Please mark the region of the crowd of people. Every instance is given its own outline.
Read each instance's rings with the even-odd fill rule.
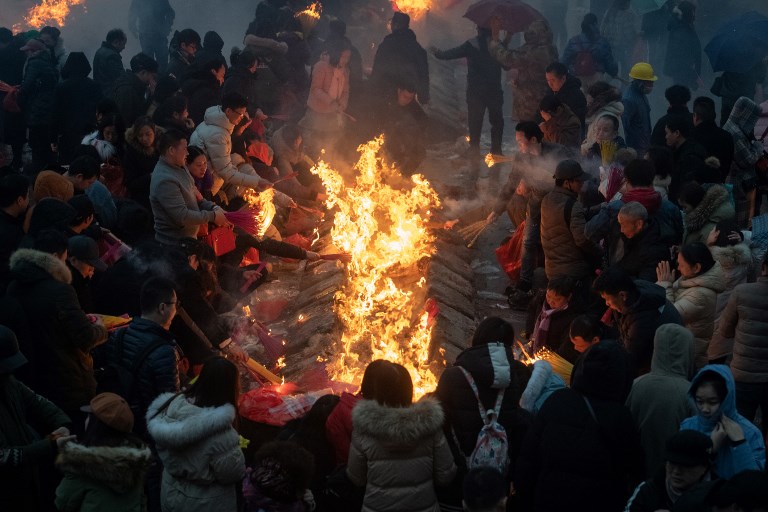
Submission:
[[[768,404],[768,255],[760,193],[766,182],[763,147],[754,135],[763,112],[756,99],[766,60],[743,76],[726,72],[713,92],[723,99],[719,125],[715,100],[691,94],[701,87],[701,48],[695,30],[695,3],[670,0],[643,23],[651,53],[638,61],[633,46],[641,25],[628,0],[617,0],[583,17],[580,34],[568,40],[554,18],[533,20],[516,48],[498,16],[477,27],[477,36],[452,49],[422,48],[405,13],[395,11],[369,70],[347,35],[342,8],[337,17],[301,15],[307,1],[262,0],[241,44],[226,59],[220,34],[173,29],[175,14],[167,0],[132,0],[128,28],[143,50],[123,63],[129,36],[120,28],[110,30],[93,57],[65,49],[61,31],[53,26],[18,34],[0,27],[0,96],[0,510],[304,511],[703,510],[768,510],[765,444]],[[500,317],[485,318],[428,395],[416,401],[410,373],[398,361],[371,361],[357,391],[320,397],[305,416],[278,429],[255,424],[238,414],[241,380],[238,364],[249,360],[236,338],[238,304],[267,280],[272,269],[262,255],[315,262],[320,256],[301,240],[307,216],[323,208],[326,190],[310,170],[319,156],[348,163],[356,144],[384,133],[383,159],[410,176],[426,157],[430,93],[429,59],[467,59],[468,159],[478,159],[486,109],[491,126],[490,153],[504,153],[503,70],[517,70],[512,84],[516,150],[509,156],[510,176],[490,209],[489,224],[506,212],[517,229],[519,275],[508,289],[510,306],[529,312],[524,333]],[[670,79],[668,111],[653,124],[648,97],[657,79],[654,67]],[[568,383],[545,359],[526,364],[518,360],[520,343],[534,355],[546,349],[574,366]],[[260,210],[255,230],[232,224],[231,212]],[[662,46],[652,38],[659,23],[669,27]]]

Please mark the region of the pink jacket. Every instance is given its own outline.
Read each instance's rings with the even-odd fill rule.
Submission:
[[[336,111],[333,100],[329,94],[334,74],[334,67],[324,60],[320,60],[315,65],[312,71],[312,78],[310,91],[307,104],[309,108],[316,112],[325,114],[332,113]],[[343,74],[342,93],[339,100],[342,110],[346,110],[349,97],[349,72],[348,68],[343,68]]]

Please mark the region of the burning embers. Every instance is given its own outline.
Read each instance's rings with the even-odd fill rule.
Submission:
[[[366,366],[372,360],[384,358],[407,366],[413,380],[415,396],[420,396],[436,388],[437,378],[431,366],[429,313],[424,311],[425,295],[425,280],[418,268],[419,262],[433,254],[435,238],[427,229],[429,209],[439,205],[438,195],[421,175],[415,175],[407,183],[395,169],[385,167],[377,156],[383,140],[379,138],[360,147],[361,158],[356,165],[357,174],[353,185],[347,187],[342,176],[322,161],[313,171],[321,179],[328,193],[327,206],[336,210],[331,236],[334,244],[345,253],[351,254],[351,261],[347,266],[347,282],[335,296],[334,311],[343,325],[343,334],[333,357],[327,366],[329,377],[337,381],[359,384]],[[406,183],[400,188],[395,188],[387,183]]]
[[[46,25],[51,25],[64,26],[68,15],[70,14],[72,7],[85,4],[85,0],[42,0],[39,4],[32,7],[24,18],[24,24],[28,27],[38,29]]]

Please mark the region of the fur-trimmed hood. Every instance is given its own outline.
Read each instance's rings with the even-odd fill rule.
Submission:
[[[48,276],[62,283],[70,284],[72,280],[72,275],[66,264],[54,255],[40,251],[31,249],[19,249],[10,257],[10,268],[16,280],[28,282],[37,281]]]
[[[235,409],[230,403],[217,407],[208,407],[204,408],[193,405],[183,394],[175,395],[171,393],[163,393],[156,398],[149,407],[146,415],[148,431],[159,447],[178,450],[198,443],[213,435],[230,430],[235,419]],[[157,411],[163,407],[170,400],[168,407],[157,416]]]
[[[152,456],[149,448],[95,446],[91,447],[75,443],[68,443],[60,452],[56,461],[57,468],[67,475],[88,479],[104,485],[121,494],[132,491],[143,485],[144,477]]]
[[[390,448],[406,448],[415,446],[421,441],[433,435],[441,429],[444,421],[444,414],[441,406],[438,401],[432,398],[426,397],[408,407],[384,407],[374,400],[360,400],[352,411],[353,423],[353,430],[362,435],[370,437]]]
[[[707,190],[705,195],[700,204],[695,207],[691,212],[685,214],[685,225],[689,233],[690,232],[698,231],[708,223],[713,222],[718,222],[727,218],[733,218],[735,215],[735,210],[730,201],[728,190],[724,187],[720,185],[713,185]]]
[[[731,269],[735,267],[746,265],[751,265],[752,261],[752,254],[750,248],[744,241],[738,244],[723,247],[717,246],[711,246],[710,250],[714,259],[719,262],[723,269]]]
[[[527,386],[520,399],[520,406],[535,415],[543,404],[546,399],[555,391],[566,387],[566,383],[554,372],[550,363],[543,360],[534,361],[532,374]]]

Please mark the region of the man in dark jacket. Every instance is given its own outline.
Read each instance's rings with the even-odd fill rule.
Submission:
[[[259,63],[256,53],[253,49],[246,48],[233,59],[232,66],[227,70],[224,83],[221,90],[221,98],[231,93],[237,92],[246,98],[248,103],[247,111],[252,119],[255,115],[257,110],[261,107],[258,96],[257,71]]]
[[[93,79],[101,86],[104,93],[109,93],[115,81],[126,71],[122,60],[121,53],[124,49],[127,43],[127,35],[120,29],[112,29],[107,34],[106,39],[97,50],[93,60]]]
[[[391,34],[387,35],[379,46],[374,61],[372,70],[371,81],[380,98],[385,101],[394,95],[398,83],[405,77],[415,82],[418,101],[422,104],[427,104],[430,98],[429,83],[429,74],[427,54],[423,47],[417,42],[415,33],[409,28],[410,18],[407,14],[400,12],[395,12],[390,22]]]
[[[19,85],[22,81],[23,74],[26,57],[20,49],[25,43],[21,34],[14,36],[10,29],[2,27],[0,31],[0,80],[11,85]],[[23,115],[17,112],[10,112],[0,108],[0,142],[12,146],[14,155],[12,166],[20,168],[22,148],[25,140],[26,131],[23,122]],[[0,101],[4,100],[7,92],[0,92]]]
[[[608,248],[608,266],[616,265],[634,278],[652,282],[657,280],[656,269],[659,261],[670,261],[669,246],[662,240],[658,222],[649,218],[647,210],[641,203],[632,201],[623,205],[618,214],[618,223],[620,227],[620,237],[609,239]]]
[[[717,158],[720,163],[720,173],[723,184],[730,170],[734,154],[734,142],[731,134],[717,125],[715,103],[711,98],[703,96],[695,99],[693,106],[693,123],[694,127],[692,135],[695,141],[705,148],[708,157],[712,156]]]
[[[138,38],[141,46],[142,52],[157,62],[162,70],[168,65],[168,37],[175,18],[175,12],[168,0],[132,0],[129,10],[129,28],[134,37]]]
[[[639,156],[644,156],[651,144],[650,138],[652,131],[650,112],[651,108],[647,96],[653,91],[654,82],[658,79],[649,63],[639,62],[634,65],[630,71],[629,75],[633,80],[629,86],[624,91],[622,95],[622,102],[624,109],[622,116],[622,122],[624,126],[627,146],[636,150]]]
[[[629,486],[637,483],[643,478],[643,458],[638,434],[629,410],[623,405],[632,382],[629,358],[621,346],[612,340],[604,340],[590,347],[574,368],[572,387],[557,390],[548,397],[536,416],[523,445],[516,469],[515,486],[527,510],[546,511],[580,510],[602,512],[621,510],[627,499]]]
[[[581,80],[570,74],[566,65],[559,62],[552,62],[546,69],[546,77],[547,83],[553,95],[570,108],[573,113],[579,118],[583,132],[586,127],[585,121],[587,106],[586,98],[581,89]]]
[[[501,88],[501,74],[502,66],[490,53],[488,48],[491,38],[490,30],[477,26],[477,37],[465,42],[460,46],[444,51],[434,48],[430,49],[438,60],[448,60],[466,58],[468,68],[466,97],[468,112],[469,143],[471,148],[479,150],[480,138],[485,112],[487,108],[491,130],[491,153],[500,155],[504,123],[502,110],[503,98],[503,92]]]
[[[389,103],[383,117],[382,130],[385,136],[384,149],[389,158],[401,171],[403,175],[413,175],[426,156],[426,136],[428,118],[421,106],[416,100],[415,86],[412,82],[408,83],[404,82],[398,85],[396,98]]]
[[[124,123],[131,127],[137,118],[146,114],[149,103],[149,95],[153,89],[156,82],[158,67],[158,63],[144,53],[139,53],[130,60],[131,71],[126,71],[115,81],[112,92],[112,98],[117,105]]]
[[[190,27],[175,33],[171,43],[171,51],[169,60],[169,64],[166,70],[167,74],[174,76],[181,81],[190,70],[190,66],[196,61],[195,57],[201,44],[201,39],[198,33]]]
[[[514,359],[511,348],[515,338],[512,325],[498,317],[490,317],[481,322],[474,334],[472,345],[457,356],[455,366],[447,368],[441,375],[436,392],[446,414],[445,429],[449,443],[458,442],[458,446],[452,446],[454,453],[461,453],[465,458],[473,452],[483,422],[478,410],[478,401],[462,370],[469,372],[477,386],[483,409],[494,408],[499,391],[503,390],[504,394],[498,421],[507,431],[509,455],[512,461],[516,461],[521,449],[523,440],[531,422],[530,415],[518,405],[531,373],[526,366]],[[456,459],[461,468],[466,465],[466,460]]]
[[[97,393],[90,350],[107,339],[107,331],[100,321],[92,322],[79,305],[75,291],[70,284],[72,277],[64,261],[67,250],[67,239],[61,232],[48,230],[37,235],[33,249],[19,249],[10,259],[11,279],[8,289],[8,295],[20,303],[28,319],[36,349],[33,354],[28,354],[36,379],[34,389],[51,400],[73,419],[73,431],[83,432],[85,415],[80,410]]]
[[[53,161],[53,153],[51,149],[53,124],[55,109],[55,90],[59,75],[56,63],[51,53],[44,43],[36,39],[31,39],[20,49],[28,55],[24,75],[19,93],[20,97],[20,103],[28,130],[28,142],[32,151],[32,161],[28,170],[29,174],[34,175]]]
[[[133,368],[134,364],[140,363],[135,373],[134,388],[131,395],[126,398],[140,420],[136,424],[136,432],[143,435],[146,431],[144,417],[149,404],[162,392],[177,392],[180,387],[179,365],[182,356],[173,336],[169,331],[172,321],[176,315],[179,302],[173,282],[163,278],[155,277],[148,280],[142,285],[140,299],[142,312],[140,317],[133,320],[130,325],[114,334],[105,346],[106,360],[129,369]],[[146,356],[142,363],[136,360],[141,354]]]
[[[691,97],[691,93],[687,86],[680,85],[674,85],[666,89],[665,93],[665,97],[669,105],[666,114],[659,119],[654,126],[651,135],[651,146],[666,146],[665,133],[666,123],[670,116],[678,115],[687,116],[690,121],[691,113],[688,107]],[[637,155],[642,157],[645,155]]]
[[[613,267],[604,271],[594,282],[593,290],[601,296],[611,311],[612,319],[619,332],[619,340],[632,358],[635,370],[639,375],[649,372],[653,349],[653,342],[656,330],[661,324],[672,323],[682,325],[682,319],[674,306],[666,298],[665,290],[655,284],[639,280],[635,281],[622,269]]]
[[[699,143],[692,139],[693,128],[692,123],[687,115],[672,115],[667,120],[665,135],[667,146],[673,150],[673,164],[674,164],[668,196],[671,201],[676,202],[682,187],[687,183],[695,181],[700,184],[720,182],[720,169],[705,165],[706,151]]]
[[[202,47],[197,52],[194,57],[194,60],[202,64],[215,59],[224,59],[224,56],[222,52],[224,45],[224,41],[218,33],[214,31],[209,31],[205,33],[202,42]]]
[[[18,247],[24,235],[23,225],[29,202],[29,182],[24,176],[13,174],[0,178],[0,294],[4,294],[9,278],[9,263],[11,255]]]

